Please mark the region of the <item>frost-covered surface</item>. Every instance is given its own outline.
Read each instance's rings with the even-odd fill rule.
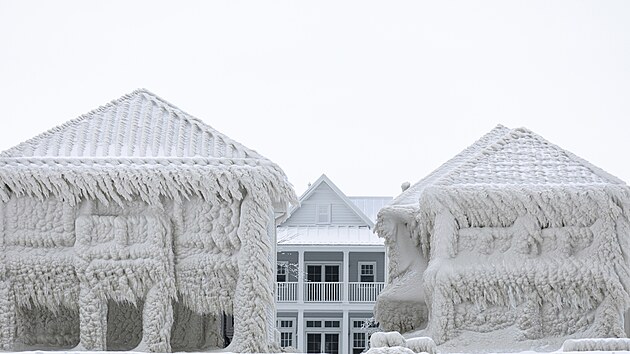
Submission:
[[[0,232],[2,243],[0,278],[0,345],[5,349],[23,346],[70,348],[93,350],[117,349],[159,352],[222,346],[221,317],[224,312],[235,317],[234,338],[230,350],[245,352],[272,351],[277,348],[274,339],[273,265],[274,241],[268,231],[273,222],[273,207],[296,202],[296,196],[282,171],[273,163],[144,90],[139,90],[97,110],[32,139],[0,155]]]
[[[630,230],[630,190],[623,182],[525,129],[510,129],[499,126],[463,152],[402,194],[380,212],[376,230],[384,238],[389,254],[390,283],[379,297],[375,312],[377,319],[386,330],[397,330],[431,337],[446,351],[466,351],[472,343],[477,350],[512,351],[533,348],[559,348],[565,338],[596,337],[624,337],[623,314],[630,304],[628,259]]]
[[[414,337],[405,339],[399,332],[393,331],[391,332],[379,332],[373,333],[370,337],[370,349],[368,353],[376,354],[385,353],[422,353],[437,354],[437,347],[434,341],[428,337]]]
[[[587,338],[583,339],[571,339],[564,342],[562,349],[565,352],[572,352],[580,351],[578,352],[599,351],[630,351],[630,339],[626,338]]]

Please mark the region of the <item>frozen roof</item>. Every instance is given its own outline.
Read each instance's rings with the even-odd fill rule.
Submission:
[[[278,245],[367,245],[382,246],[385,242],[375,234],[368,227],[348,226],[307,226],[305,227],[279,227],[277,230],[277,241]]]
[[[244,191],[251,195],[265,196],[278,205],[296,204],[297,198],[283,171],[275,164],[254,151],[218,132],[201,121],[184,112],[145,89],[139,89],[104,106],[26,141],[0,154],[0,199],[6,201],[13,194],[26,194],[42,199],[54,196],[73,204],[86,197],[107,202],[112,200],[118,203],[137,198],[152,204],[161,204],[161,197],[178,200],[195,195],[208,200],[220,197],[224,199],[242,199]]]
[[[424,189],[430,186],[464,186],[469,187],[478,186],[484,188],[509,185],[517,186],[570,185],[624,184],[624,182],[569,152],[549,142],[540,136],[525,128],[510,129],[499,125],[474,143],[394,199],[390,205],[416,205]]]
[[[392,200],[392,197],[384,197],[364,196],[359,197],[348,197],[349,200],[355,205],[371,220],[375,222],[379,210],[386,205]]]
[[[0,157],[35,157],[58,158],[88,157],[93,158],[183,158],[187,157],[236,158],[245,158],[264,159],[261,155],[224,135],[145,89],[139,89],[75,119],[41,134],[2,153]]]

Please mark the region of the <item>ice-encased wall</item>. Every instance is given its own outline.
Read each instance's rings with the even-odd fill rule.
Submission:
[[[429,312],[426,333],[439,343],[455,338],[463,332],[486,333],[507,328],[515,329],[513,341],[543,339],[551,336],[564,337],[624,337],[623,314],[629,305],[628,238],[630,234],[625,190],[580,189],[559,191],[550,189],[528,194],[513,190],[476,191],[460,189],[425,195],[408,226],[410,231],[403,237],[411,240],[416,249],[415,257],[419,259],[428,254],[428,265],[418,282],[418,275],[409,280],[411,272],[400,269],[401,259],[391,262],[393,277],[379,299],[379,307],[390,304],[394,312],[376,318],[389,330],[409,331],[398,318],[410,317],[403,306],[399,312],[387,297],[396,287],[413,295],[419,302],[424,297]],[[399,240],[389,227],[389,246],[398,252],[406,243]]]
[[[269,257],[272,247],[266,234],[271,200],[244,194],[241,199],[228,199],[226,194],[211,198],[192,197],[183,201],[164,200],[158,206],[137,200],[117,204],[85,199],[74,207],[53,197],[45,199],[13,196],[0,205],[0,228],[2,239],[0,286],[0,343],[4,349],[14,348],[17,343],[69,347],[80,341],[79,348],[91,350],[132,349],[129,342],[140,341],[135,349],[156,352],[178,349],[200,349],[223,344],[220,324],[222,313],[233,314],[236,321],[234,350],[258,352],[269,350],[267,322],[268,307],[273,307],[272,289],[273,279]],[[182,325],[187,328],[203,327],[183,332]]]

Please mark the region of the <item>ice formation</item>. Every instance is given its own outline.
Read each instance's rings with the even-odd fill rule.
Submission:
[[[294,191],[278,166],[145,90],[139,90],[4,152],[0,156],[0,231],[2,242],[0,277],[0,344],[5,351],[22,345],[63,347],[90,350],[135,350],[155,352],[202,349],[222,345],[221,322],[224,314],[234,315],[234,336],[229,350],[241,352],[263,352],[276,350],[273,291],[275,263],[275,212],[286,210],[287,204],[296,202]]]
[[[582,339],[570,339],[565,341],[562,347],[563,352],[583,352],[602,351],[630,351],[630,339],[624,338],[586,338]]]
[[[433,354],[437,353],[437,347],[434,341],[428,337],[417,337],[406,339],[398,332],[393,331],[391,332],[379,332],[373,333],[370,337],[370,350],[367,352],[373,354],[396,353],[400,354],[407,353],[426,353]]]
[[[461,334],[482,334],[509,329],[513,337],[496,339],[492,350],[514,350],[514,342],[527,341],[535,342],[545,338],[624,337],[623,317],[630,304],[629,283],[630,190],[625,183],[578,157],[550,143],[527,129],[511,129],[499,126],[402,194],[380,211],[376,230],[385,240],[388,253],[390,282],[379,297],[375,311],[376,318],[385,329],[405,332],[422,329],[419,333],[432,337],[438,343],[455,342]]]

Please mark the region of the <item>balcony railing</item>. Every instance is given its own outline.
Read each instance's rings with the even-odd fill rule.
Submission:
[[[334,282],[305,282],[303,285],[303,302],[340,302],[344,301],[343,289],[347,289],[347,301],[352,302],[375,302],[379,293],[383,290],[385,283],[381,282],[375,283],[370,283],[352,282],[348,283]],[[299,282],[281,282],[276,284],[277,292],[277,302],[299,302]]]
[[[308,282],[304,284],[304,302],[338,302],[342,300],[341,293],[341,289],[342,283],[336,282]]]
[[[384,283],[381,282],[377,283],[372,283],[350,282],[348,285],[348,301],[353,302],[376,302],[377,297],[384,287]]]
[[[281,283],[276,283],[277,287],[277,302],[296,302],[298,297],[298,282],[279,282]]]

